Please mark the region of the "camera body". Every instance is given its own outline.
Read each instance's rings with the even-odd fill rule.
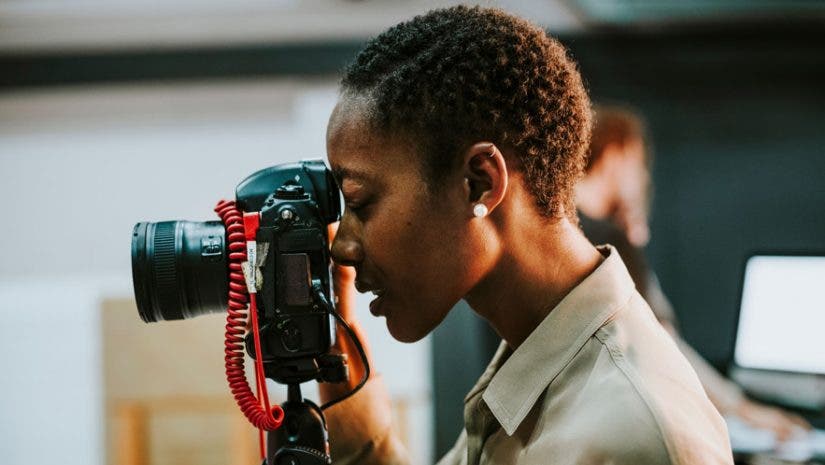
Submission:
[[[340,358],[329,354],[334,335],[332,284],[327,226],[340,218],[340,196],[334,179],[321,159],[273,166],[259,171],[244,179],[236,188],[236,208],[245,213],[259,212],[259,226],[256,234],[257,260],[252,269],[258,268],[257,293],[259,337],[266,376],[284,384],[294,384],[312,380],[336,382],[346,378],[346,367]],[[206,313],[223,312],[227,309],[230,255],[239,250],[229,250],[232,232],[219,222],[168,221],[159,223],[137,223],[132,240],[133,281],[140,316],[147,322],[171,319],[185,319]],[[246,352],[254,358],[254,336],[250,330],[245,339]]]
[[[334,180],[322,162],[302,162],[294,165],[281,165],[255,173],[240,184],[236,192],[237,203],[245,211],[260,211],[260,225],[256,235],[262,283],[258,296],[261,349],[267,376],[284,383],[304,381],[318,371],[323,380],[336,379],[346,374],[330,370],[334,361],[326,357],[333,339],[335,326],[328,305],[332,301],[329,251],[327,225],[340,217],[340,201]],[[250,333],[246,338],[247,352],[254,357],[253,337]],[[261,201],[262,194],[268,191],[268,195]]]

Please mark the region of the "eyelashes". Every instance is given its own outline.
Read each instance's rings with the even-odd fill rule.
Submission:
[[[350,210],[352,213],[359,214],[363,213],[369,205],[369,203],[362,202],[360,203],[348,204],[347,203],[346,208]]]
[[[366,220],[371,213],[374,202],[370,200],[365,200],[363,201],[353,201],[345,203],[346,210],[350,213],[358,218],[362,222]]]

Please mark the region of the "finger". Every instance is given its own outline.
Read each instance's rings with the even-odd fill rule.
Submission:
[[[338,265],[333,265],[333,287],[336,298],[335,306],[339,314],[348,322],[353,321],[355,317],[356,297],[356,292],[354,284],[355,280],[355,271],[353,267],[345,267]]]
[[[363,350],[368,360],[372,360],[371,350],[368,338],[367,339],[366,334],[362,327],[358,324],[350,325],[361,345]]]
[[[812,429],[812,425],[806,420],[802,417],[796,414],[785,412],[786,418],[792,423],[796,426],[805,430],[808,431]]]
[[[783,442],[791,438],[796,428],[794,427],[792,423],[788,422],[784,419],[778,419],[770,425],[774,431],[779,441]]]
[[[338,227],[340,223],[341,222],[335,222],[329,224],[327,229],[329,242],[331,244],[337,232]]]
[[[356,275],[354,267],[342,266],[333,262],[332,273],[333,271],[333,288],[337,302],[335,302],[338,312],[348,321],[354,316],[355,300],[355,292],[354,283]],[[331,246],[337,232],[339,222],[329,224],[328,228],[329,242]]]
[[[343,319],[348,322],[355,336],[360,342],[368,363],[372,360],[370,347],[365,333],[355,317],[356,299],[355,279],[356,273],[354,267],[342,266],[333,262],[333,288],[337,298],[336,309]],[[350,378],[349,382],[353,388],[362,378],[366,369],[354,342],[344,329],[340,328],[336,333],[336,339],[335,346],[344,353],[348,355],[348,363],[350,371]],[[328,230],[329,242],[331,247],[340,224],[336,222],[329,225]]]
[[[361,381],[366,371],[366,367],[353,341],[346,336],[339,337],[339,341],[338,346],[341,351],[347,354],[348,358],[347,362],[349,369],[349,377],[348,384],[353,388]],[[360,326],[351,327],[361,343],[364,353],[367,358],[367,363],[372,360],[369,345]]]
[[[739,413],[740,416],[746,423],[755,428],[772,431],[780,442],[788,438],[792,431],[791,425],[777,409],[752,402],[746,401]]]
[[[342,285],[342,290],[354,290],[354,285],[356,274],[355,268],[351,266],[345,266],[337,264],[333,264],[333,272],[334,276],[338,282]],[[349,289],[344,289],[343,285],[347,285]]]
[[[772,409],[768,411],[765,419],[766,427],[774,431],[779,441],[785,441],[791,438],[798,429],[798,427],[792,422],[787,414],[777,409]]]

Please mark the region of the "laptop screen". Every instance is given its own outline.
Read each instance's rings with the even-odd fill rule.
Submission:
[[[744,274],[740,312],[733,362],[740,367],[816,374],[825,374],[825,256],[801,256],[755,255],[747,261]]]

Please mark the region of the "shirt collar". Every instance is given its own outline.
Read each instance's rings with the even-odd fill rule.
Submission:
[[[484,374],[467,397],[467,400],[483,389],[483,399],[507,434],[512,435],[529,412],[540,396],[592,335],[628,301],[635,288],[634,284],[616,250],[612,246],[599,247],[605,259],[588,277],[574,288],[548,315],[514,352],[503,342]]]

